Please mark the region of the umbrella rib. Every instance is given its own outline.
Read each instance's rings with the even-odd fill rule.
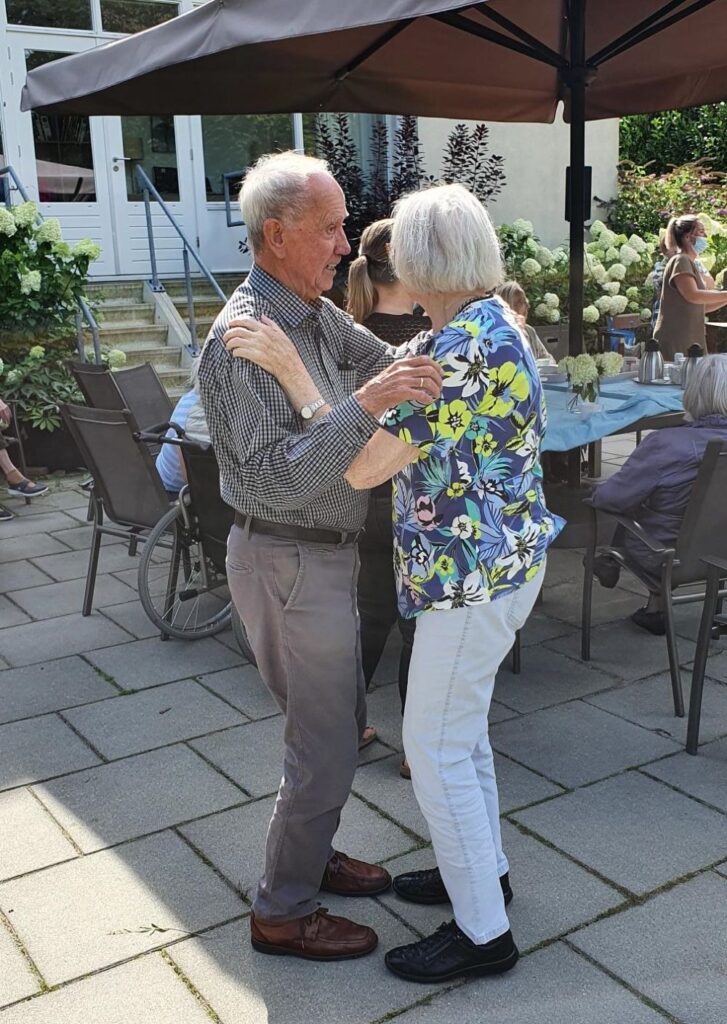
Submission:
[[[352,72],[356,70],[371,57],[407,28],[412,22],[414,18],[408,18],[400,21],[357,55],[355,58],[334,74],[335,81],[339,83],[345,80]]]
[[[502,27],[530,46],[535,50],[558,61],[565,67],[567,62],[559,53],[546,45],[513,22],[491,8],[489,3],[477,3],[473,9]]]
[[[587,61],[591,65],[598,66],[626,51],[641,42],[681,21],[692,14],[710,5],[715,0],[697,0],[688,7],[667,17],[671,11],[683,6],[686,0],[672,0],[666,5],[596,53]]]
[[[429,17],[449,26],[486,40],[538,61],[552,66],[560,70],[567,67],[567,62],[559,55],[545,51],[539,51],[517,40],[504,35],[458,14],[450,12],[442,12],[429,14]]]

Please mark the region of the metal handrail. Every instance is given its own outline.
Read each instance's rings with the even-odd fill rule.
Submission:
[[[196,325],[189,258],[190,254],[207,280],[223,303],[227,303],[227,297],[206,264],[192,246],[167,205],[143,168],[137,164],[134,173],[143,193],[152,277],[151,282],[152,289],[157,292],[165,291],[163,284],[159,280],[156,257],[151,209],[152,196],[182,241],[183,245],[182,258],[183,258],[190,337],[190,353],[195,356],[199,350],[197,342]]]
[[[86,321],[91,331],[94,351],[94,357],[96,364],[102,363],[99,332],[99,326],[89,306],[83,297],[78,297],[77,302],[79,309],[76,319],[78,356],[81,362],[85,362],[85,347],[81,322],[81,316]],[[3,199],[6,206],[11,208],[11,190],[6,179],[10,178],[13,182],[15,187],[25,202],[31,201],[27,192],[11,164],[0,168],[0,181],[2,181]],[[38,209],[37,214],[38,220],[42,223],[44,218]]]

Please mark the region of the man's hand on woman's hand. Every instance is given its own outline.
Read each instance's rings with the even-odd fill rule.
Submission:
[[[426,406],[439,398],[441,393],[443,375],[440,366],[428,356],[413,356],[396,361],[384,371],[369,381],[355,393],[360,405],[372,415],[378,418],[389,408],[407,401]]]
[[[292,375],[303,369],[303,363],[295,346],[280,327],[268,317],[264,316],[259,321],[251,317],[244,317],[232,320],[223,338],[227,349],[233,357],[247,359],[273,375],[281,384]]]

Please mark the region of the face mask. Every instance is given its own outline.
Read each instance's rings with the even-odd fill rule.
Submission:
[[[707,249],[708,245],[708,239],[704,236],[699,236],[694,240],[693,246],[697,254],[701,254]]]

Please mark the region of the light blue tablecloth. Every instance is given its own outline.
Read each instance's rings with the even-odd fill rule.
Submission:
[[[543,451],[565,451],[599,439],[623,429],[643,418],[669,412],[681,411],[683,391],[678,386],[641,385],[631,380],[621,380],[602,385],[599,402],[604,408],[585,419],[567,410],[567,404],[573,394],[565,384],[544,384],[548,417],[548,424],[543,445]]]

